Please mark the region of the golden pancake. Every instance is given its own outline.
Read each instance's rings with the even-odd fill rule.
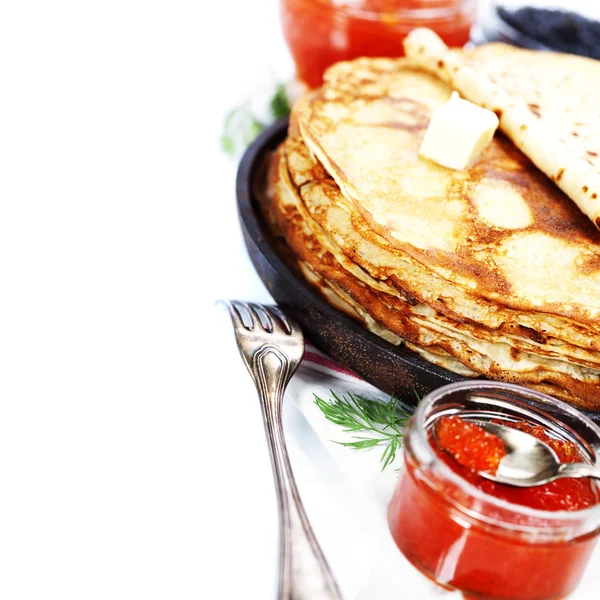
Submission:
[[[362,59],[339,64],[328,71],[323,88],[299,102],[295,110],[305,143],[334,179],[344,195],[364,217],[372,230],[443,278],[486,299],[520,311],[534,311],[559,316],[600,332],[600,234],[571,201],[504,137],[497,135],[474,166],[465,171],[453,171],[418,156],[418,149],[433,110],[447,100],[452,89],[438,79],[409,65],[406,60]],[[559,286],[554,274],[562,276]]]
[[[526,385],[590,409],[600,409],[600,235],[575,205],[504,136],[499,132],[474,165],[465,171],[450,170],[418,156],[418,149],[433,110],[449,98],[451,87],[405,60],[361,59],[332,67],[323,87],[294,105],[288,137],[278,152],[268,209],[302,274],[333,306],[364,323],[366,328],[394,345],[403,344],[431,362],[467,377],[482,376]]]
[[[275,204],[280,226],[306,274],[310,270],[315,275],[306,277],[331,301],[333,292],[338,301],[331,303],[339,307],[339,299],[353,308],[351,314],[363,320],[369,329],[392,343],[399,343],[401,339],[408,341],[408,346],[427,356],[428,360],[464,375],[479,373],[498,379],[526,384],[537,389],[551,390],[557,396],[589,407],[600,400],[600,372],[559,360],[517,351],[510,344],[480,340],[453,328],[451,321],[442,317],[441,321],[432,316],[425,305],[412,306],[405,300],[377,290],[381,283],[372,282],[372,287],[364,284],[366,276],[356,277],[358,266],[344,258],[340,261],[320,243],[318,238],[308,225],[309,220],[299,207],[301,202],[286,174],[287,166],[284,157],[280,161],[280,173]],[[423,309],[427,316],[422,316]]]

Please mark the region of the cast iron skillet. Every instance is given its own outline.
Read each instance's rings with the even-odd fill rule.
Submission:
[[[298,275],[285,265],[272,246],[260,215],[257,196],[254,192],[258,179],[265,176],[261,166],[267,154],[282,142],[287,132],[288,120],[282,119],[264,131],[246,151],[239,166],[237,177],[237,198],[240,223],[249,255],[259,275],[276,302],[299,322],[307,339],[338,362],[386,393],[397,396],[407,403],[413,404],[432,390],[448,383],[465,380],[465,378],[432,364],[405,348],[395,346],[367,330],[364,326],[331,306]],[[600,413],[584,411],[590,417],[600,423]]]

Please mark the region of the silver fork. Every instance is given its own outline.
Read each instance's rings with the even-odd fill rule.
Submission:
[[[299,326],[276,307],[236,301],[224,302],[232,318],[238,347],[258,391],[273,470],[279,508],[280,552],[278,600],[341,600],[339,589],[311,528],[296,486],[286,447],[282,424],[282,407],[284,391],[301,361],[304,351],[304,340]]]

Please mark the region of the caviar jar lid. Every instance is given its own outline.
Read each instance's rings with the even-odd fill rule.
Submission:
[[[432,427],[441,417],[453,415],[467,417],[522,422],[542,428],[552,437],[575,444],[584,461],[595,464],[600,462],[600,427],[572,406],[541,393],[517,385],[490,381],[468,381],[448,385],[431,392],[422,400],[408,424],[405,434],[405,457],[414,464],[417,477],[432,490],[436,491],[467,520],[546,539],[571,539],[598,530],[600,526],[600,502],[591,507],[572,511],[558,510],[554,511],[542,510],[512,503],[493,496],[473,485],[453,470],[440,458],[432,445]]]

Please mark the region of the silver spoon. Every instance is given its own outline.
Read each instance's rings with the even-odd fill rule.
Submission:
[[[561,463],[553,450],[547,445],[530,434],[502,425],[486,421],[472,420],[478,425],[501,439],[506,449],[506,454],[501,460],[495,475],[484,471],[478,472],[483,477],[501,483],[519,487],[530,487],[545,484],[560,478],[579,478],[588,477],[600,479],[600,467],[582,463]]]

